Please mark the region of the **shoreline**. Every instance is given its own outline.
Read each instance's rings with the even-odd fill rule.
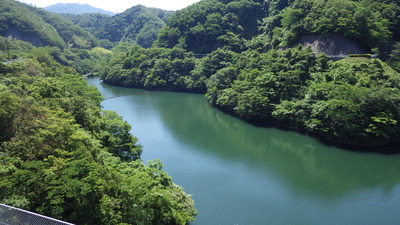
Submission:
[[[209,103],[210,107],[213,107],[224,113],[232,116],[236,118],[254,126],[262,127],[267,128],[274,128],[288,131],[292,131],[308,136],[312,137],[316,139],[325,145],[337,147],[347,151],[369,153],[375,153],[387,155],[391,155],[400,154],[400,142],[391,142],[369,143],[352,142],[336,140],[330,137],[327,137],[319,133],[313,132],[309,132],[301,128],[288,126],[284,124],[271,121],[263,121],[251,120],[243,118],[228,110],[224,110],[223,108],[213,105]],[[165,90],[157,89],[150,89],[143,87],[126,87],[119,85],[109,83],[102,81],[106,84],[119,87],[141,89],[145,90],[158,91],[168,91],[181,93],[185,93],[192,94],[190,93],[202,94],[204,95],[205,93],[188,92],[188,91],[169,89]],[[97,77],[94,75],[89,75],[85,78],[93,77]]]

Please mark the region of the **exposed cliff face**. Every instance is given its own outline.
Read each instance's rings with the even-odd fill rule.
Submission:
[[[370,53],[357,42],[349,38],[342,35],[333,35],[329,37],[318,35],[305,35],[299,39],[294,46],[298,46],[296,45],[301,44],[305,47],[303,48],[311,47],[312,51],[316,53],[316,54],[337,55],[361,54]]]
[[[3,35],[4,37],[11,38],[24,41],[29,42],[33,45],[37,47],[45,45],[45,44],[38,36],[25,33],[22,32],[15,28],[13,28],[8,31],[6,31]]]

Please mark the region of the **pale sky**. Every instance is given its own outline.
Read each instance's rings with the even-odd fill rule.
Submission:
[[[147,7],[151,7],[158,8],[166,10],[178,10],[186,7],[196,2],[198,2],[201,0],[18,0],[18,1],[30,4],[39,7],[44,7],[55,4],[60,3],[71,3],[88,4],[94,7],[118,13],[125,11],[127,9],[137,5],[143,5]]]

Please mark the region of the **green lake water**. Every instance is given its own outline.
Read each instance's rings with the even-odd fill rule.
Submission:
[[[174,182],[184,188],[186,192],[192,194],[197,209],[199,213],[192,225],[325,225],[330,224],[369,225],[400,225],[400,155],[386,155],[352,152],[326,145],[313,138],[293,132],[253,126],[211,107],[202,95],[165,92],[145,92],[141,90],[116,87],[101,83],[98,78],[89,78],[87,83],[97,87],[105,98],[134,94],[136,95],[114,98],[102,102],[103,109],[117,111],[132,127],[132,132],[143,146],[142,160],[159,159],[163,162],[165,171],[172,177]]]

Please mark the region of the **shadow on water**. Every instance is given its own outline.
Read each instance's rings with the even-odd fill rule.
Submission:
[[[336,147],[326,145],[315,139],[298,133],[271,128],[256,127],[211,108],[201,95],[186,94],[182,98],[179,93],[164,93],[161,99],[155,104],[160,113],[166,126],[178,138],[190,145],[201,146],[201,150],[225,159],[236,161],[245,161],[251,166],[263,167],[273,171],[293,188],[298,191],[303,191],[329,198],[335,198],[356,190],[366,189],[381,188],[389,192],[400,183],[400,155],[389,156],[380,154],[345,151]]]

